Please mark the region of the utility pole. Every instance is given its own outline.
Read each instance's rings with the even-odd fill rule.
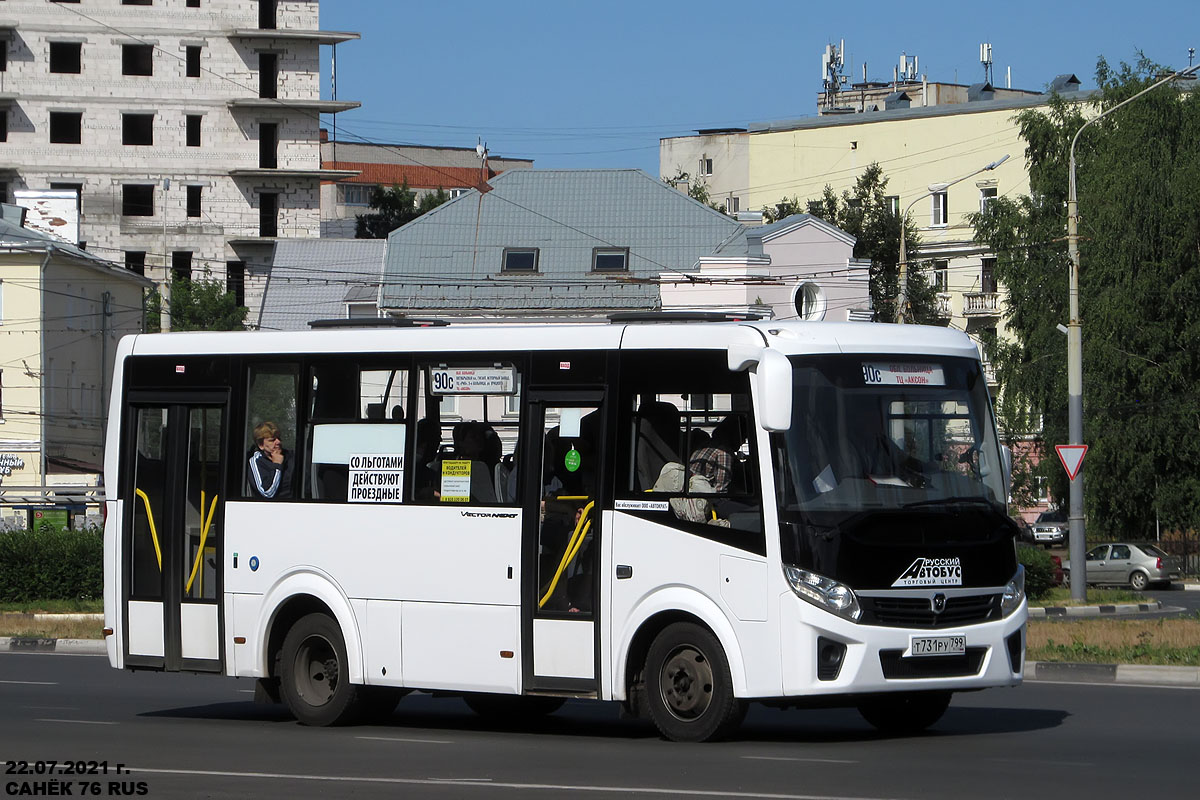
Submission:
[[[1067,231],[1069,262],[1068,382],[1069,444],[1083,445],[1082,354],[1081,322],[1079,312],[1079,285],[1080,255],[1078,245],[1078,216],[1075,149],[1081,134],[1089,127],[1105,117],[1162,85],[1200,69],[1199,65],[1175,72],[1084,123],[1073,137],[1069,151],[1069,185]],[[1082,466],[1080,473],[1070,482],[1069,497],[1069,555],[1072,573],[1070,581],[1072,600],[1086,600],[1086,580],[1084,502]]]

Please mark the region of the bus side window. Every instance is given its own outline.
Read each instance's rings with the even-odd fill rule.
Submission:
[[[271,422],[278,428],[282,446],[287,454],[295,460],[301,449],[297,436],[297,401],[299,381],[299,365],[295,363],[250,364],[248,370],[245,447],[242,465],[245,475],[243,482],[243,497],[258,498],[262,496],[251,489],[250,459],[258,449],[254,436],[254,429],[262,423]],[[282,499],[298,496],[295,483],[299,478],[298,461],[290,472],[292,486],[279,486],[274,495]]]
[[[757,550],[763,546],[762,505],[747,373],[730,373],[721,352],[659,353],[642,351],[622,353],[622,392],[619,440],[632,451],[618,456],[618,498],[633,500],[667,499],[669,511],[649,512],[647,519]]]
[[[315,364],[311,371],[311,403],[307,442],[305,495],[312,499],[338,502],[403,503],[406,445],[408,432],[406,407],[410,373],[407,364],[368,364],[343,361]]]

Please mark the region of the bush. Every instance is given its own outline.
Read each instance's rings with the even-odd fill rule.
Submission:
[[[93,599],[102,597],[103,582],[102,565],[102,533],[97,529],[73,530],[43,528],[38,530],[0,532],[0,602],[6,603],[58,599]]]
[[[1025,587],[1027,596],[1032,600],[1039,600],[1046,596],[1054,586],[1054,566],[1051,556],[1041,548],[1029,546],[1019,546],[1017,550],[1018,562],[1025,566]]]

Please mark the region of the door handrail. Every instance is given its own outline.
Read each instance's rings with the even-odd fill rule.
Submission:
[[[140,497],[143,500],[148,519],[149,526],[160,572],[162,569],[162,561],[161,550],[157,535],[152,511],[150,501],[147,494],[143,491],[135,487],[135,495]]]
[[[204,547],[214,515],[219,495],[214,495],[208,514],[206,519],[204,512],[204,492],[201,490],[201,503],[200,507],[201,517],[201,536],[195,561],[185,588],[185,594],[189,592],[196,575],[204,554]]]
[[[591,511],[596,501],[590,501],[583,509],[582,513],[557,569],[545,593],[539,601],[538,607],[542,608],[552,595],[564,571],[578,553],[589,529],[591,524],[589,517]],[[556,499],[569,499],[564,496]],[[577,499],[587,499],[585,496]]]

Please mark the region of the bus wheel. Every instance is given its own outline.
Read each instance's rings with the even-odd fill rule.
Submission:
[[[881,695],[865,699],[858,704],[859,713],[872,725],[884,733],[895,734],[910,734],[920,732],[937,722],[944,714],[950,704],[951,692],[912,692]]]
[[[728,662],[719,641],[707,629],[692,623],[675,623],[664,629],[656,638],[648,651],[645,671],[646,685],[646,700],[652,719],[663,737],[676,741],[706,741],[723,737],[739,725],[745,714],[746,704],[734,696]]]
[[[362,709],[361,688],[349,682],[346,648],[339,627],[333,619],[322,613],[313,613],[303,617],[292,626],[283,642],[281,665],[281,690],[284,700],[297,720],[305,725],[325,726],[351,723],[359,717]]]
[[[528,696],[485,694],[467,694],[463,698],[469,708],[480,716],[491,719],[516,721],[544,717],[557,711],[565,702],[565,698],[546,696]]]

